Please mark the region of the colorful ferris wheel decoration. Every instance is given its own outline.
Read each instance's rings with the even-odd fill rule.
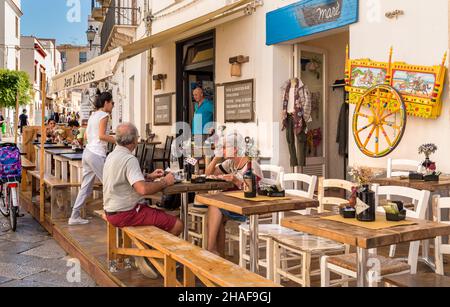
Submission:
[[[367,156],[375,158],[385,157],[395,150],[400,143],[406,129],[407,115],[431,119],[440,117],[442,106],[441,98],[446,74],[445,64],[447,52],[440,66],[419,66],[398,62],[392,64],[392,47],[389,56],[389,62],[375,62],[368,59],[354,60],[349,59],[347,46],[346,83],[346,90],[349,94],[349,103],[356,105],[353,117],[352,129],[355,141],[360,150]]]

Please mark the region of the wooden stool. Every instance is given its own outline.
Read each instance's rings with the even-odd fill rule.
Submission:
[[[201,247],[205,249],[207,248],[207,241],[208,229],[207,216],[208,208],[199,208],[192,206],[188,210],[188,216],[192,218],[190,219],[191,225],[189,228],[189,234],[192,243]]]

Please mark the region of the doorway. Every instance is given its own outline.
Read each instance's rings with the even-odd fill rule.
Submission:
[[[190,39],[177,43],[177,100],[176,104],[177,112],[177,122],[183,122],[188,123],[192,128],[192,121],[195,110],[195,101],[193,95],[193,90],[199,86],[203,89],[205,98],[213,102],[214,106],[216,105],[214,79],[215,81],[215,32],[212,31]],[[214,112],[214,118],[216,118],[216,112]]]

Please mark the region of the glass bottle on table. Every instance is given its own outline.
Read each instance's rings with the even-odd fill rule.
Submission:
[[[253,171],[252,165],[252,161],[251,158],[248,164],[248,169],[245,173],[243,177],[244,185],[244,196],[247,198],[256,198],[257,194],[256,177]]]

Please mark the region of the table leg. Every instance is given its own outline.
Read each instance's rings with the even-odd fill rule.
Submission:
[[[257,215],[251,215],[250,218],[250,223],[249,227],[250,233],[250,270],[255,273],[258,273],[259,269],[259,264],[258,266],[259,258],[259,249],[258,234],[259,220],[259,216]]]
[[[35,151],[35,155],[36,159],[35,158],[36,171],[39,171],[40,167],[40,152],[36,147]]]
[[[183,239],[187,241],[188,239],[188,234],[189,230],[188,223],[188,193],[182,193],[181,198],[181,209],[180,211],[181,219],[184,225],[183,235]]]
[[[368,250],[363,248],[357,247],[357,286],[360,287],[367,287],[368,285],[366,277],[367,273]]]
[[[61,170],[62,174],[61,175],[63,180],[67,182],[68,180],[68,162],[66,161],[62,162],[61,163]]]
[[[71,165],[70,168],[71,169],[70,174],[70,182],[73,183],[79,183],[80,181],[78,174],[77,168]],[[71,190],[71,203],[72,205],[75,203],[77,196],[78,192],[76,187],[72,187]]]
[[[55,160],[55,176],[57,179],[61,179],[61,161],[57,160]]]
[[[46,174],[51,175],[52,163],[52,155],[47,153],[45,153],[45,172]]]

